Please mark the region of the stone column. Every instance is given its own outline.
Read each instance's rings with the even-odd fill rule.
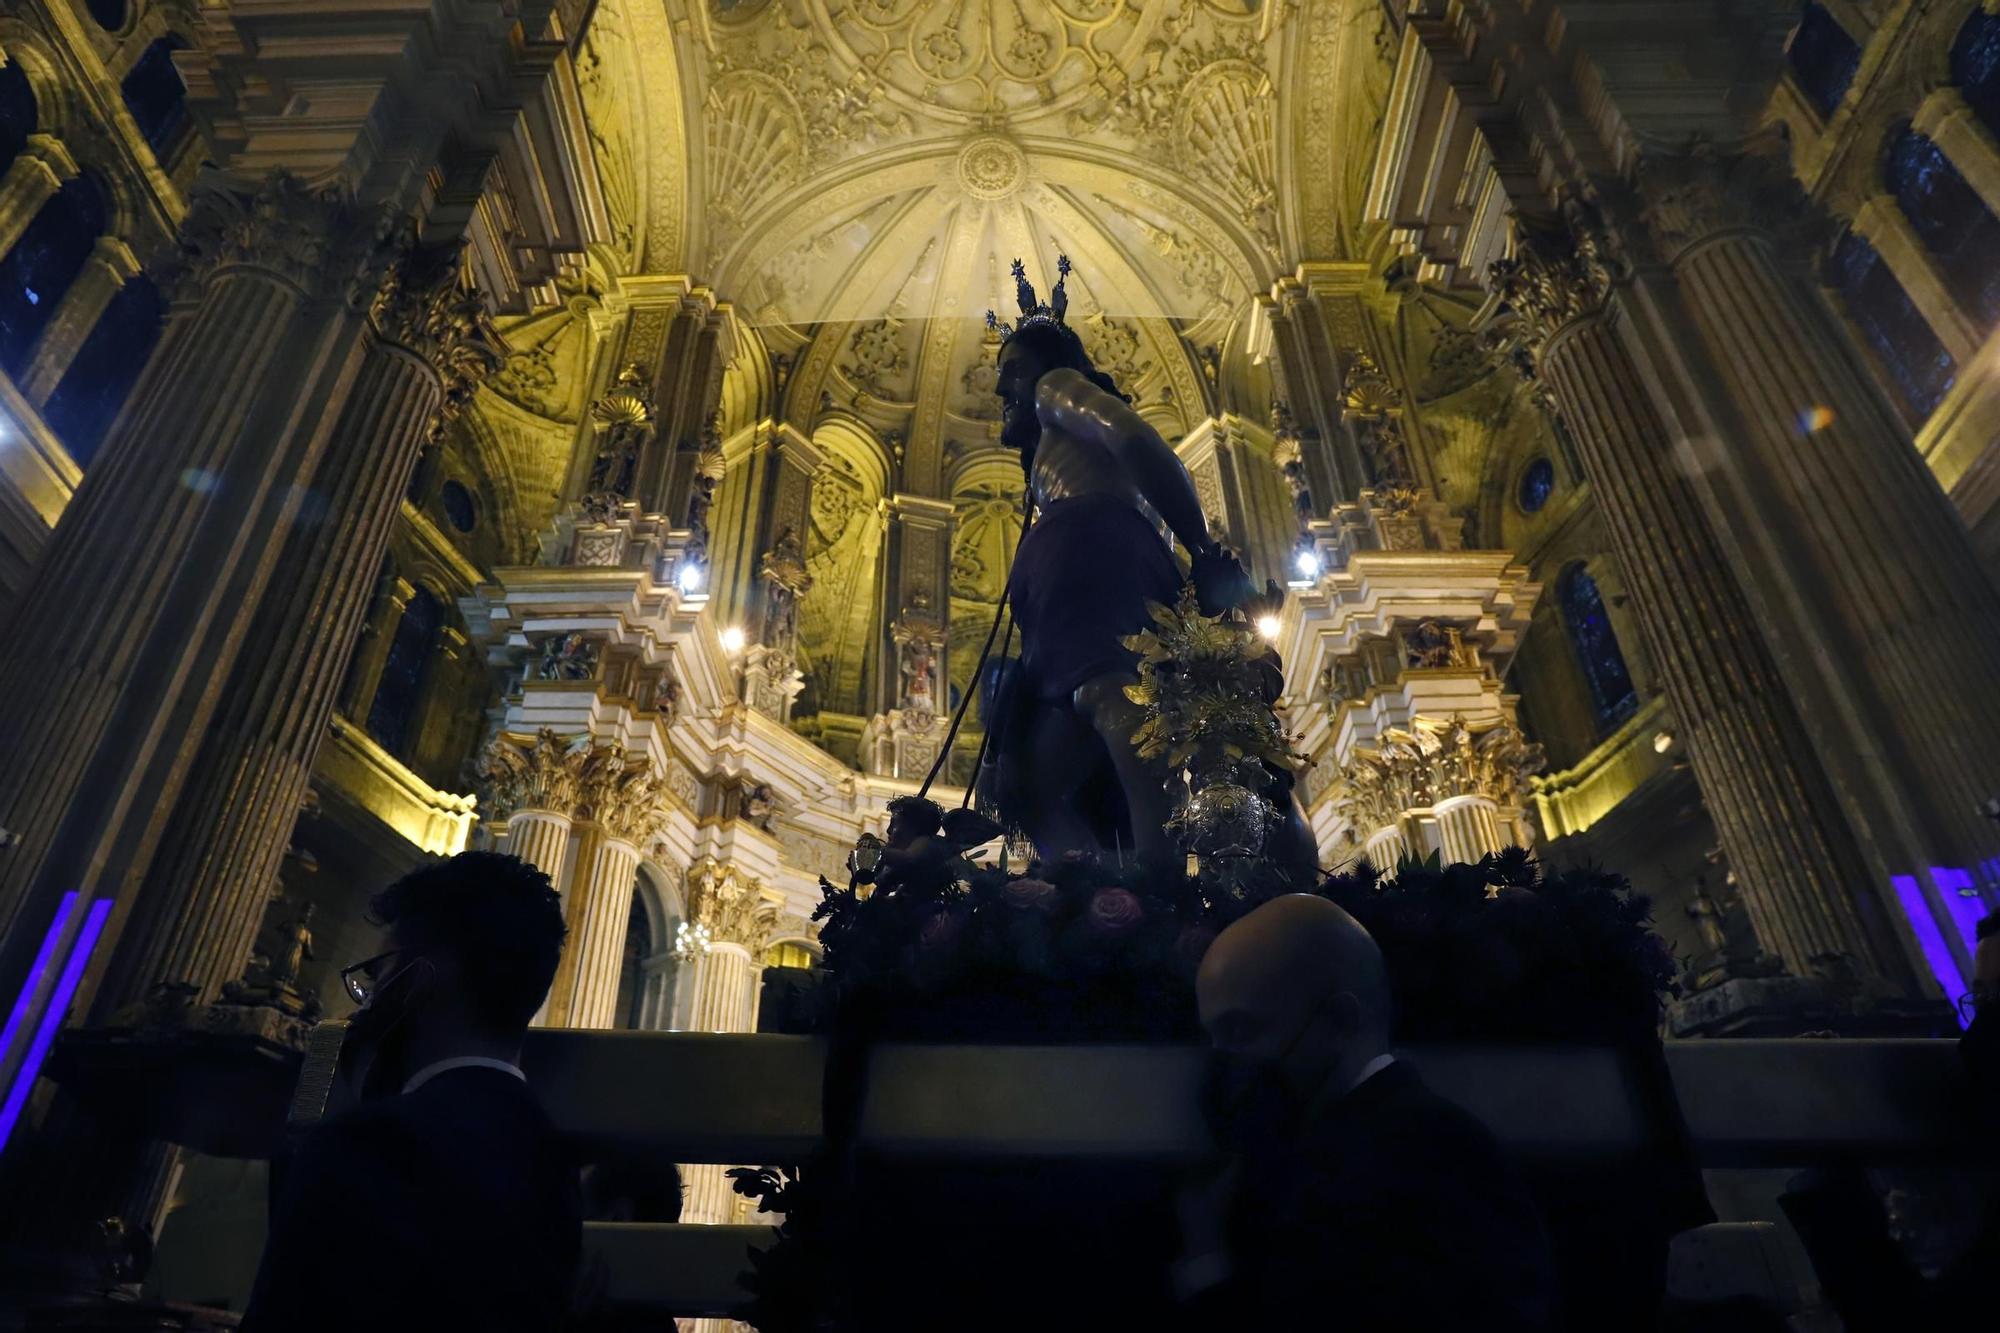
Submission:
[[[481,757],[480,772],[485,819],[506,819],[506,850],[542,870],[560,890],[583,775],[592,753],[588,736],[566,738],[545,727],[530,737],[504,732],[494,737]]]
[[[248,623],[249,654],[223,694],[129,922],[111,993],[118,1002],[137,999],[157,981],[193,981],[204,1003],[239,972],[250,949],[343,678],[416,454],[446,405],[469,396],[474,378],[498,364],[498,353],[476,299],[461,286],[456,251],[428,252],[409,247],[373,300],[366,348],[321,465],[311,476],[311,500],[324,518],[295,526],[282,551],[269,591]]]
[[[125,242],[113,236],[101,236],[37,342],[32,359],[19,384],[23,395],[36,405],[42,404],[52,393],[120,288],[141,270],[139,262]]]
[[[627,756],[608,744],[592,750],[580,786],[581,806],[596,820],[580,850],[571,886],[565,897],[565,913],[570,932],[564,958],[552,990],[548,1010],[550,1025],[577,1028],[602,1028],[612,1026],[641,846],[650,840],[664,818],[662,788],[645,757]]]
[[[1779,654],[1801,697],[1831,700],[1831,715],[1820,721],[1821,755],[1884,882],[1892,875],[1928,875],[1933,867],[1969,871],[1990,896],[2000,892],[2000,830],[1981,808],[2000,788],[2000,599],[1958,512],[1915,447],[1911,435],[1808,273],[1781,257],[1806,252],[1799,235],[1776,238],[1769,229],[1812,215],[1785,163],[1773,155],[1709,151],[1649,158],[1640,175],[1654,244],[1677,278],[1685,312],[1713,369],[1712,413],[1727,444],[1708,473],[1710,508],[1754,517],[1736,528],[1752,596],[1793,645],[1814,644],[1824,651]]]
[[[1362,318],[1357,298],[1366,284],[1376,281],[1370,264],[1325,262],[1302,265],[1296,276],[1282,279],[1273,290],[1272,327],[1288,408],[1295,416],[1300,446],[1300,465],[1304,486],[1324,513],[1336,501],[1353,498],[1367,482],[1363,461],[1342,416],[1340,348],[1362,346]]]
[[[306,501],[305,479],[320,468],[363,360],[368,305],[393,257],[391,218],[277,173],[254,187],[211,186],[199,195],[185,233],[202,265],[86,480],[53,532],[44,558],[14,612],[9,652],[0,661],[0,748],[11,760],[0,772],[0,824],[23,838],[0,866],[1,984],[22,974],[35,940],[18,923],[46,918],[63,892],[120,894],[141,876],[170,812],[248,629],[238,618],[260,601]]]
[[[1495,265],[1493,280],[1506,303],[1521,317],[1524,344],[1575,438],[1621,564],[1630,598],[1730,864],[1737,870],[1748,915],[1762,945],[1802,976],[1822,955],[1845,954],[1867,969],[1899,978],[1907,974],[1858,848],[1725,553],[1688,481],[1684,443],[1655,402],[1622,332],[1628,320],[1614,286],[1621,274],[1585,211],[1564,228],[1521,228],[1514,257]]]
[[[78,174],[79,167],[61,141],[48,134],[32,134],[0,180],[0,256],[10,251],[42,208],[67,182]]]
[[[764,939],[774,919],[774,906],[766,902],[760,887],[710,860],[691,878],[694,892],[689,913],[696,928],[707,931],[705,946],[696,946],[686,1029],[692,1032],[754,1032]],[[687,1190],[682,1221],[713,1224],[733,1221],[737,1206],[722,1164],[691,1164],[681,1167]]]

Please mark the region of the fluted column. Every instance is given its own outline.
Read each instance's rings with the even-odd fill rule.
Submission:
[[[1496,266],[1495,279],[1508,304],[1522,316],[1539,371],[1578,445],[1620,563],[1632,604],[1759,940],[1802,976],[1822,954],[1846,953],[1864,967],[1899,977],[1906,974],[1862,860],[1733,572],[1688,481],[1677,436],[1661,413],[1621,333],[1625,315],[1613,288],[1617,272],[1585,216],[1571,230],[1523,231],[1515,258]]]
[[[1791,667],[1833,701],[1837,724],[1821,754],[1885,875],[1923,875],[1932,867],[1968,869],[1990,893],[2000,889],[2000,831],[1980,807],[2000,790],[2000,599],[1962,519],[1815,285],[1781,256],[1803,248],[1765,229],[1808,214],[1782,159],[1761,154],[1705,152],[1655,159],[1641,181],[1664,200],[1649,212],[1655,244],[1672,265],[1688,314],[1727,400],[1718,405],[1730,443],[1713,483],[1740,511],[1760,518],[1746,570],[1768,606],[1785,609],[1795,638],[1825,647]]]
[[[412,251],[404,257],[373,304],[371,337],[310,489],[325,518],[293,528],[267,594],[251,618],[247,639],[257,647],[227,685],[135,908],[108,993],[118,1002],[140,997],[155,981],[192,981],[205,1002],[240,971],[252,944],[341,683],[414,459],[443,406],[447,380],[455,396],[466,391],[466,376],[498,362],[475,301],[460,287],[455,254]]]
[[[686,1027],[687,1031],[741,1033],[755,1031],[763,943],[774,913],[756,884],[711,861],[703,865],[690,879],[694,890],[689,913],[696,926],[709,932],[706,945],[694,960]],[[736,1204],[722,1164],[689,1164],[682,1167],[686,1190],[683,1221],[724,1224],[734,1218]]]
[[[32,134],[0,180],[0,256],[10,251],[40,210],[67,182],[78,174],[79,168],[67,149],[60,141],[47,134]]]
[[[1432,808],[1437,821],[1439,843],[1444,862],[1477,862],[1485,856],[1515,845],[1509,830],[1503,829],[1500,808],[1491,798],[1480,795],[1467,795],[1442,801]]]
[[[594,747],[583,766],[579,786],[579,810],[594,820],[578,853],[575,870],[564,904],[569,935],[548,1004],[548,1020],[551,1026],[594,1028],[610,1027],[616,1006],[623,955],[641,849],[657,831],[665,815],[662,786],[644,756],[628,756],[613,745]]]
[[[506,845],[509,853],[533,865],[559,885],[573,827],[569,814],[543,809],[518,810],[506,822]]]
[[[22,975],[35,940],[22,923],[46,919],[62,892],[121,895],[136,883],[165,824],[232,665],[248,640],[238,617],[262,598],[306,496],[299,480],[317,473],[361,364],[368,303],[390,260],[382,212],[357,213],[338,196],[275,174],[252,189],[209,187],[198,197],[185,232],[188,249],[202,266],[93,466],[52,535],[47,552],[13,614],[9,649],[0,665],[0,824],[23,838],[0,866],[0,924],[7,938],[0,983]]]

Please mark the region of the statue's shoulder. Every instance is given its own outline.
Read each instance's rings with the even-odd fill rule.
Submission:
[[[1096,386],[1080,372],[1068,367],[1059,367],[1044,374],[1036,383],[1036,404],[1039,411],[1078,401],[1080,397],[1097,391]]]

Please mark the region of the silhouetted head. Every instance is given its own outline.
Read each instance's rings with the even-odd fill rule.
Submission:
[[[1218,1053],[1232,1065],[1276,1078],[1301,1097],[1309,1097],[1332,1085],[1343,1092],[1365,1065],[1389,1049],[1392,1007],[1386,967],[1375,941],[1353,916],[1323,897],[1293,893],[1260,906],[1220,934],[1205,955],[1196,980],[1200,1019]]]
[[[380,1046],[376,1059],[404,1075],[433,1060],[461,1054],[487,1054],[514,1050],[546,996],[560,961],[566,930],[559,897],[545,873],[515,856],[473,850],[417,869],[372,897],[369,917],[383,929],[382,954],[368,966],[368,998],[354,1020],[356,1030]]]
[[[1114,381],[1095,368],[1075,331],[1061,323],[1045,321],[1025,325],[1005,338],[999,354],[996,393],[1002,403],[1002,443],[1023,451],[1025,469],[1040,438],[1041,427],[1036,411],[1035,390],[1042,377],[1059,367],[1075,370],[1106,391],[1121,397]]]
[[[920,796],[911,795],[896,798],[887,805],[890,818],[887,840],[891,846],[902,847],[915,838],[937,835],[942,825],[943,811],[938,804]]]

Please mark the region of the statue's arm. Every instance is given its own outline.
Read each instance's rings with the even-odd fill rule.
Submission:
[[[1143,496],[1191,554],[1205,553],[1212,547],[1207,522],[1190,475],[1171,447],[1126,401],[1098,387],[1078,372],[1064,367],[1044,375],[1037,384],[1037,410],[1042,423],[1106,445]]]

